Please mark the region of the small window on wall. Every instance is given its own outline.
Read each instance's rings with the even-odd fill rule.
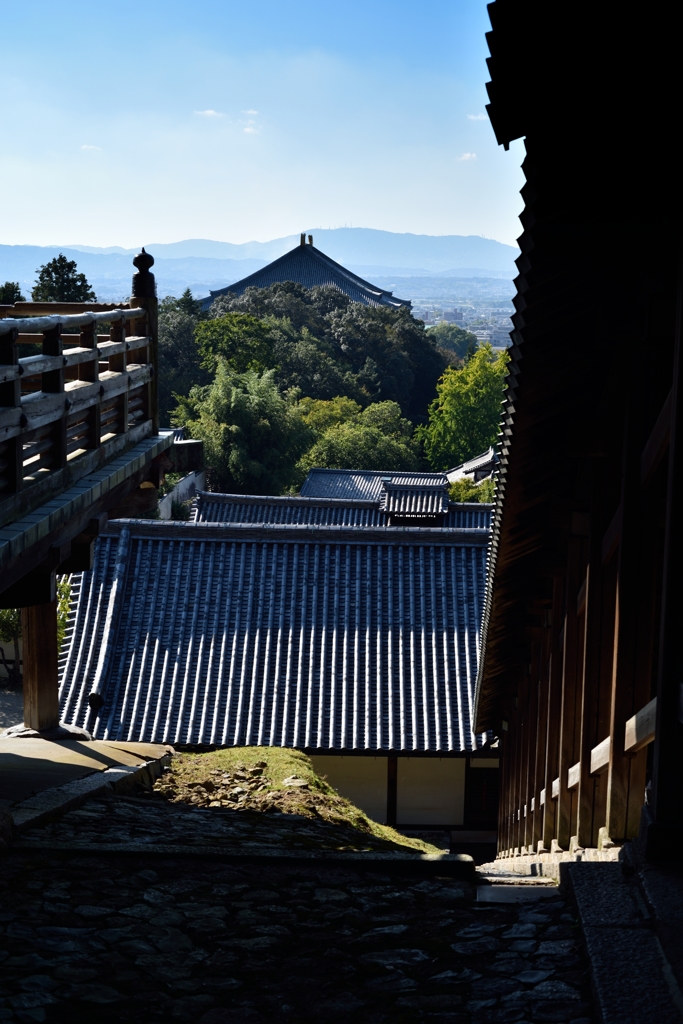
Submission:
[[[487,829],[497,828],[499,779],[498,759],[486,759],[468,758],[465,785],[465,800],[464,823],[466,828]]]

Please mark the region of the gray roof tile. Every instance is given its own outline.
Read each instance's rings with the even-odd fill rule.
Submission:
[[[63,720],[89,728],[97,738],[233,745],[259,744],[321,750],[464,752],[482,746],[483,737],[472,734],[472,698],[478,660],[479,626],[485,577],[487,531],[191,524],[125,520],[111,523],[97,542],[94,569],[74,579],[74,602],[66,652],[62,659],[60,697]],[[102,706],[92,711],[87,698],[97,693]]]

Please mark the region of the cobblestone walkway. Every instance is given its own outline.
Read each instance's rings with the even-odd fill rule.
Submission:
[[[385,873],[304,861],[300,866],[238,863],[154,855],[12,850],[0,863],[0,1021],[38,1022],[191,1021],[201,1024],[257,1024],[273,1020],[296,1024],[418,1024],[461,1024],[497,1022],[591,1022],[583,957],[573,913],[560,897],[512,905],[476,903],[474,887],[453,878],[427,877],[395,868]],[[115,801],[87,806],[34,835],[65,842],[89,819],[90,838],[107,832],[106,822],[115,823],[119,843],[132,838],[131,813],[115,812],[132,801]],[[188,812],[172,816],[188,841]]]

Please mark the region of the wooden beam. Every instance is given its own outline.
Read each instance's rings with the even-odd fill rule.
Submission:
[[[58,676],[57,599],[48,603],[22,608],[23,666],[24,726],[40,731],[57,727],[59,723]]]
[[[655,740],[657,698],[655,698],[628,720],[625,725],[624,751],[629,754],[634,753]]]
[[[12,585],[0,593],[0,608],[5,609],[25,608],[36,605],[42,605],[54,601],[56,594],[56,582],[54,568],[46,568],[41,566],[29,572]]]
[[[610,762],[611,748],[611,738],[608,736],[590,751],[590,775],[600,774],[607,770]]]

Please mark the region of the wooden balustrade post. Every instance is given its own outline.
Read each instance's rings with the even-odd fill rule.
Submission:
[[[117,403],[119,414],[119,428],[115,433],[126,433],[128,429],[128,388],[118,398]],[[109,357],[109,369],[114,372],[125,374],[127,370],[127,354],[125,350]],[[117,343],[125,343],[126,338],[124,320],[111,321],[110,330],[110,340]]]
[[[131,308],[143,308],[146,312],[145,334],[150,338],[149,350],[149,360],[152,365],[152,377],[149,389],[149,413],[151,417],[154,434],[158,433],[159,425],[158,402],[158,306],[155,277],[150,271],[155,259],[143,249],[132,261],[138,270],[133,276],[130,304]]]
[[[0,491],[15,493],[22,489],[23,478],[23,448],[20,434],[0,443]],[[18,330],[15,328],[0,336],[0,367],[18,367]],[[0,385],[0,407],[11,408],[19,408],[21,404],[21,386],[19,376]]]
[[[57,611],[57,599],[47,603],[22,608],[23,668],[24,723],[26,727],[40,731],[57,727],[59,723]]]
[[[101,443],[101,408],[98,401],[88,412],[88,430],[87,449],[97,449]],[[95,383],[99,378],[99,360],[95,351],[95,359],[79,364],[78,372],[79,380]],[[97,350],[97,324],[93,323],[83,327],[80,332],[79,343],[81,347]]]
[[[62,416],[54,424],[51,430],[52,438],[51,469],[58,469],[67,465],[67,411],[65,406]],[[60,324],[43,333],[42,351],[44,355],[55,356],[63,356],[62,328]],[[63,393],[65,388],[65,372],[63,367],[42,373],[41,389],[44,393],[53,394]]]

